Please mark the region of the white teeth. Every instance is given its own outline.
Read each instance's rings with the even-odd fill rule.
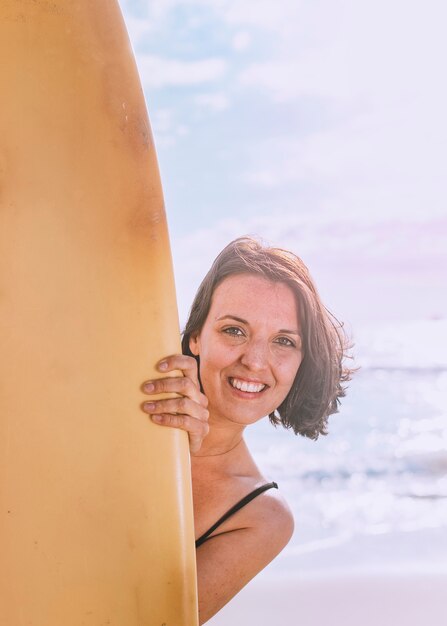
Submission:
[[[257,393],[263,390],[266,386],[265,384],[257,383],[250,383],[236,379],[230,378],[230,382],[232,386],[244,392]]]

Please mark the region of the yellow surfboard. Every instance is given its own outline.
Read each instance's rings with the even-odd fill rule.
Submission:
[[[115,0],[1,0],[0,7],[0,377],[0,623],[9,626],[194,626],[197,622],[195,559],[188,447],[185,433],[154,426],[142,409],[141,383],[155,374],[153,366],[160,357],[181,351],[169,245],[158,168],[141,86],[119,7]]]

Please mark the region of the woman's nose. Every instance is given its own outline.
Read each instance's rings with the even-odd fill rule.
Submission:
[[[262,341],[249,341],[244,346],[244,350],[240,359],[241,363],[248,369],[252,371],[260,371],[266,368],[268,360],[268,347],[266,343]]]

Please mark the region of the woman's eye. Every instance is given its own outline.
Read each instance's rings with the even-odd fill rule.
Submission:
[[[243,336],[244,334],[242,330],[240,328],[236,327],[228,327],[223,329],[223,332],[229,335],[234,336]]]
[[[281,345],[286,346],[295,347],[296,344],[290,339],[287,337],[279,337],[274,341]]]

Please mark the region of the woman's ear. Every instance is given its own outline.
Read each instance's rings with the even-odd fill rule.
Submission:
[[[199,356],[200,352],[200,346],[199,335],[195,334],[190,336],[189,341],[189,346],[191,353],[195,356]]]

